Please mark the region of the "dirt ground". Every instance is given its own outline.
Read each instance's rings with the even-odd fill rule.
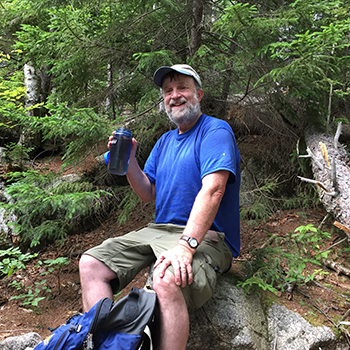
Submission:
[[[101,242],[107,238],[123,234],[131,230],[141,228],[151,220],[153,209],[151,205],[142,205],[135,213],[128,222],[118,227],[116,221],[118,213],[113,215],[97,229],[77,235],[70,236],[65,245],[60,249],[54,245],[41,252],[38,258],[30,262],[25,270],[20,270],[10,278],[6,278],[0,281],[0,340],[10,336],[15,336],[34,331],[40,334],[43,339],[50,334],[48,327],[53,328],[65,322],[66,318],[78,311],[81,312],[81,295],[78,270],[79,257],[83,251]],[[350,307],[350,300],[345,297],[349,295],[350,285],[349,277],[329,269],[324,268],[329,274],[319,281],[317,286],[311,283],[293,292],[293,299],[285,293],[280,293],[276,296],[269,292],[264,292],[264,297],[270,297],[301,315],[314,324],[332,327],[332,322],[337,323]],[[242,265],[253,249],[261,247],[267,240],[267,233],[283,236],[293,231],[297,227],[302,225],[313,224],[317,227],[325,216],[322,210],[305,211],[301,210],[292,210],[277,213],[265,221],[257,221],[254,226],[250,221],[242,221],[241,226],[242,248],[240,256],[233,261],[232,270],[238,275],[242,275]],[[54,274],[45,277],[48,281],[44,284],[51,289],[46,298],[38,303],[38,307],[24,307],[20,305],[20,300],[8,300],[13,295],[19,294],[7,284],[14,279],[23,280],[26,286],[40,282],[44,277],[39,275],[41,271],[34,267],[38,260],[55,259],[62,256],[69,257],[70,263],[62,268],[60,275],[60,287],[58,283],[58,277]],[[135,278],[119,297],[128,293],[132,286],[142,287],[145,283],[149,269],[145,269]],[[338,231],[332,235],[332,239],[325,243],[327,247],[342,239]]]
[[[152,220],[153,208],[151,204],[142,205],[136,210],[127,223],[118,226],[117,221],[118,212],[113,213],[101,226],[93,230],[69,237],[62,248],[53,245],[40,252],[39,256],[28,264],[25,270],[19,270],[9,278],[0,279],[0,341],[10,336],[16,336],[30,332],[37,332],[42,338],[46,338],[50,333],[49,327],[54,328],[63,323],[70,316],[76,312],[82,312],[80,284],[78,270],[78,262],[81,255],[85,250],[100,243],[107,238],[117,236],[142,227]],[[327,274],[316,280],[294,290],[293,294],[279,292],[277,296],[267,291],[262,293],[263,298],[273,300],[300,314],[314,325],[324,325],[333,328],[350,308],[350,280],[346,272],[338,272],[326,267],[322,267]],[[240,256],[233,260],[232,270],[240,279],[244,275],[243,268],[244,264],[254,249],[261,248],[268,240],[270,234],[282,237],[295,230],[299,226],[311,224],[318,227],[326,214],[321,208],[309,210],[300,209],[285,211],[279,211],[266,220],[241,221],[241,243],[242,247]],[[25,286],[33,286],[44,279],[48,280],[43,284],[52,290],[48,293],[41,292],[40,296],[46,296],[36,307],[21,306],[21,300],[10,300],[10,297],[21,293],[7,285],[15,279],[23,281]],[[59,276],[55,273],[45,276],[39,274],[45,271],[34,267],[39,260],[55,259],[59,257],[67,257],[71,262],[62,268]],[[339,263],[347,267],[350,261],[346,249],[349,244],[345,241],[331,248],[333,258]],[[325,248],[330,247],[344,238],[344,233],[334,228],[331,222],[327,222],[322,230],[332,232],[332,237],[324,242]],[[148,268],[138,274],[128,287],[123,290],[119,298],[127,294],[133,286],[140,287],[144,286],[148,273]],[[315,266],[306,266],[309,272],[319,268]]]

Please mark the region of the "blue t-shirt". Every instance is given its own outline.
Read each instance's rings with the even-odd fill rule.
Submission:
[[[220,170],[226,170],[230,172],[224,195],[217,214],[210,229],[225,233],[225,240],[235,257],[239,256],[240,246],[240,229],[239,198],[240,176],[240,156],[232,129],[225,121],[202,114],[195,125],[185,133],[178,134],[178,129],[167,132],[156,143],[145,165],[144,171],[152,184],[155,184],[156,194],[155,223],[171,223],[181,225],[186,225],[195,199],[202,186],[202,178],[207,175]]]

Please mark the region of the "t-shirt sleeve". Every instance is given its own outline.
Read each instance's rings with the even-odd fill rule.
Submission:
[[[234,182],[238,169],[240,158],[235,139],[233,133],[227,129],[223,128],[217,128],[206,135],[201,144],[200,153],[200,160],[201,178],[211,173],[221,170],[226,170],[230,172],[229,182]]]

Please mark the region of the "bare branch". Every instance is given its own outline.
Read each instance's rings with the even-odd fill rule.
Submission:
[[[320,161],[319,163],[319,161],[315,155],[314,155],[309,147],[307,147],[307,153],[309,154],[305,155],[301,155],[298,157],[303,158],[311,157],[315,163],[320,169],[320,170],[324,170],[324,167]]]
[[[336,150],[338,147],[338,141],[342,131],[342,122],[339,122],[337,126],[337,130],[334,138],[334,146]]]

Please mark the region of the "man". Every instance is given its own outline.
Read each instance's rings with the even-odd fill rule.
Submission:
[[[200,108],[203,92],[198,74],[189,65],[176,65],[169,67],[161,67],[154,73],[154,84],[160,87],[164,98],[164,105],[169,118],[179,127],[162,136],[155,145],[142,172],[135,157],[137,142],[133,140],[130,162],[127,174],[128,181],[134,190],[144,202],[156,200],[155,224],[123,236],[110,239],[86,252],[81,258],[80,265],[83,305],[85,312],[103,297],[110,297],[126,286],[140,270],[155,261],[155,270],[153,276],[153,287],[157,293],[160,309],[160,350],[185,350],[189,332],[189,322],[188,309],[201,307],[212,295],[218,276],[230,268],[233,256],[238,256],[240,247],[239,226],[239,214],[240,158],[233,132],[226,122],[202,114]]]

